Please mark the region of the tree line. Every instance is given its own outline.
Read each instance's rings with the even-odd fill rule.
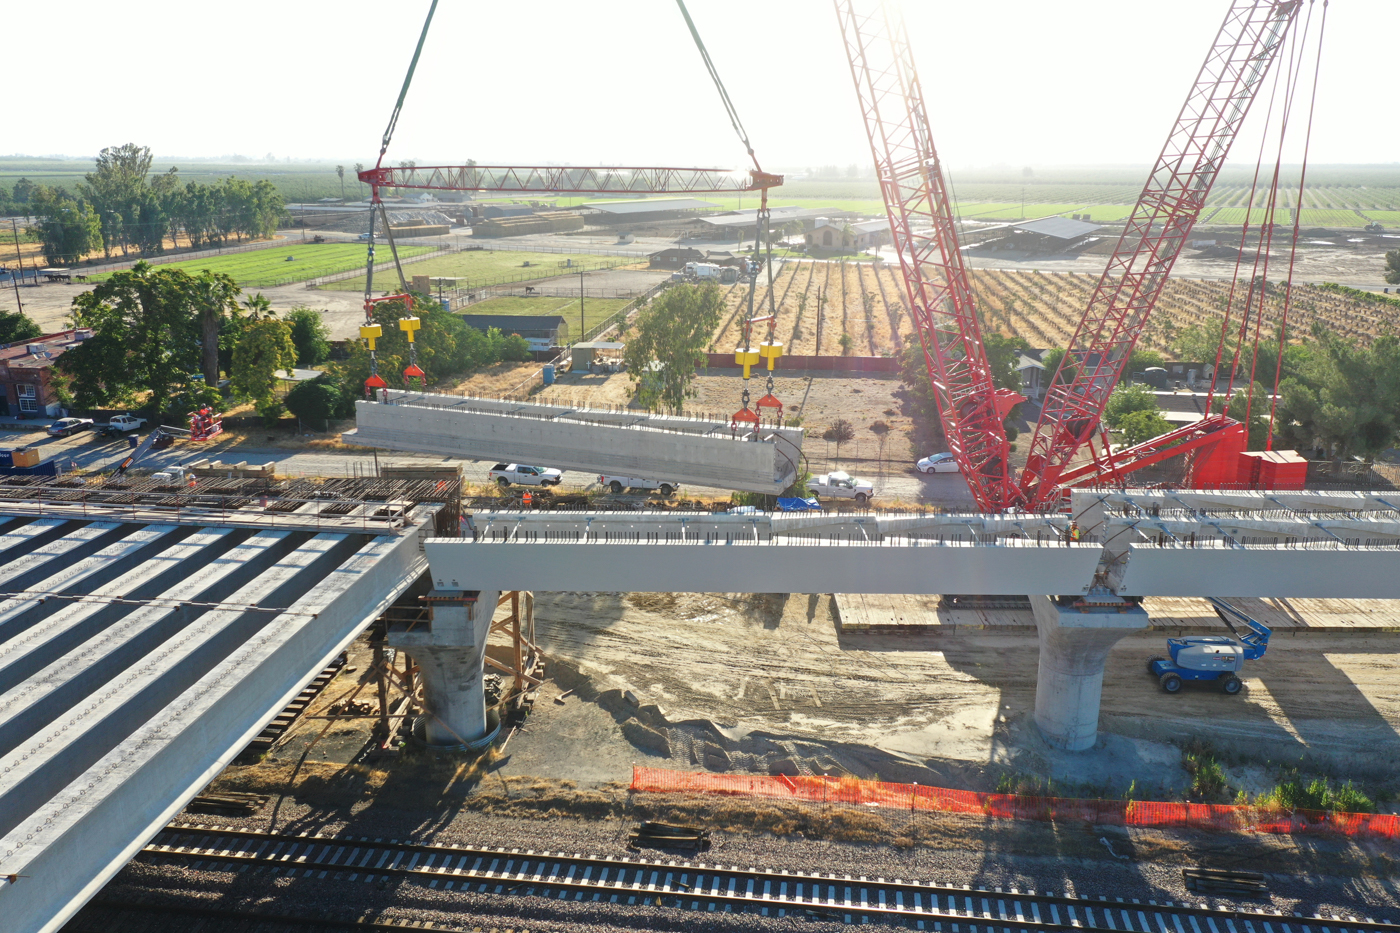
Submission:
[[[191,248],[271,235],[286,218],[285,201],[268,180],[254,182],[232,177],[210,184],[191,182],[181,185],[177,167],[151,177],[152,152],[149,148],[130,143],[101,150],[94,169],[72,193],[66,187],[35,184],[21,177],[8,192],[0,185],[0,210],[33,217],[29,230],[39,238],[48,264],[71,264],[100,249],[109,260],[117,250],[124,258],[134,251],[143,257],[164,253],[166,237],[178,248],[182,235]]]
[[[352,416],[371,369],[364,341],[352,340],[346,360],[327,364],[332,349],[327,326],[317,310],[299,306],[279,318],[264,295],[246,296],[230,276],[205,270],[196,275],[174,267],[153,266],[143,261],[116,273],[72,301],[74,326],[91,330],[93,335],[57,358],[55,384],[63,406],[78,410],[133,408],[181,419],[201,406],[224,412],[233,403],[249,403],[270,424],[289,411],[313,427],[329,426],[330,420]],[[501,361],[529,360],[529,344],[519,335],[474,330],[427,295],[415,295],[413,313],[422,321],[417,336],[417,361],[430,383],[471,372]],[[409,363],[408,343],[397,322],[407,314],[402,301],[376,304],[375,319],[384,330],[377,349],[379,372],[391,385],[402,384],[401,372]],[[324,365],[322,374],[281,396],[278,372]],[[11,333],[17,339],[37,335],[38,328],[21,315],[0,313],[0,334]],[[227,396],[220,388],[226,378]]]

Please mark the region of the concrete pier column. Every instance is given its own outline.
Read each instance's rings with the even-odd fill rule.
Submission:
[[[1124,636],[1149,627],[1148,615],[1140,606],[1077,609],[1057,605],[1052,596],[1030,596],[1039,635],[1039,661],[1034,719],[1046,741],[1057,747],[1072,751],[1088,750],[1096,743],[1105,660],[1113,645]]]
[[[456,745],[482,738],[488,732],[483,689],[483,663],[488,632],[500,593],[496,591],[434,590],[425,597],[431,613],[427,623],[394,623],[388,630],[388,643],[410,655],[418,665],[427,710],[426,741],[433,745]]]

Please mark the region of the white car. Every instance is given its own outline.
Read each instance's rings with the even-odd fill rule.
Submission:
[[[959,466],[952,452],[944,452],[931,455],[918,461],[915,468],[920,472],[927,474],[946,472],[959,472]]]
[[[557,469],[525,465],[498,463],[488,474],[488,480],[494,481],[504,488],[513,484],[532,486],[556,486],[561,482],[562,472]]]

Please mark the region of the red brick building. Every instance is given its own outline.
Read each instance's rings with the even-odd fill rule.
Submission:
[[[20,417],[49,418],[58,416],[60,407],[57,395],[52,385],[52,369],[54,361],[69,348],[92,336],[92,331],[87,329],[66,331],[16,343],[0,350],[0,417]]]

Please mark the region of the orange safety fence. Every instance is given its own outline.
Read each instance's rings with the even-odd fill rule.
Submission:
[[[874,807],[908,812],[923,811],[971,814],[1003,819],[1048,821],[1076,821],[1095,824],[1171,827],[1284,834],[1325,832],[1390,839],[1400,838],[1400,816],[1231,805],[1062,798],[973,792],[921,785],[870,781],[851,777],[726,774],[635,767],[631,791],[644,792],[736,795],[817,804]]]

